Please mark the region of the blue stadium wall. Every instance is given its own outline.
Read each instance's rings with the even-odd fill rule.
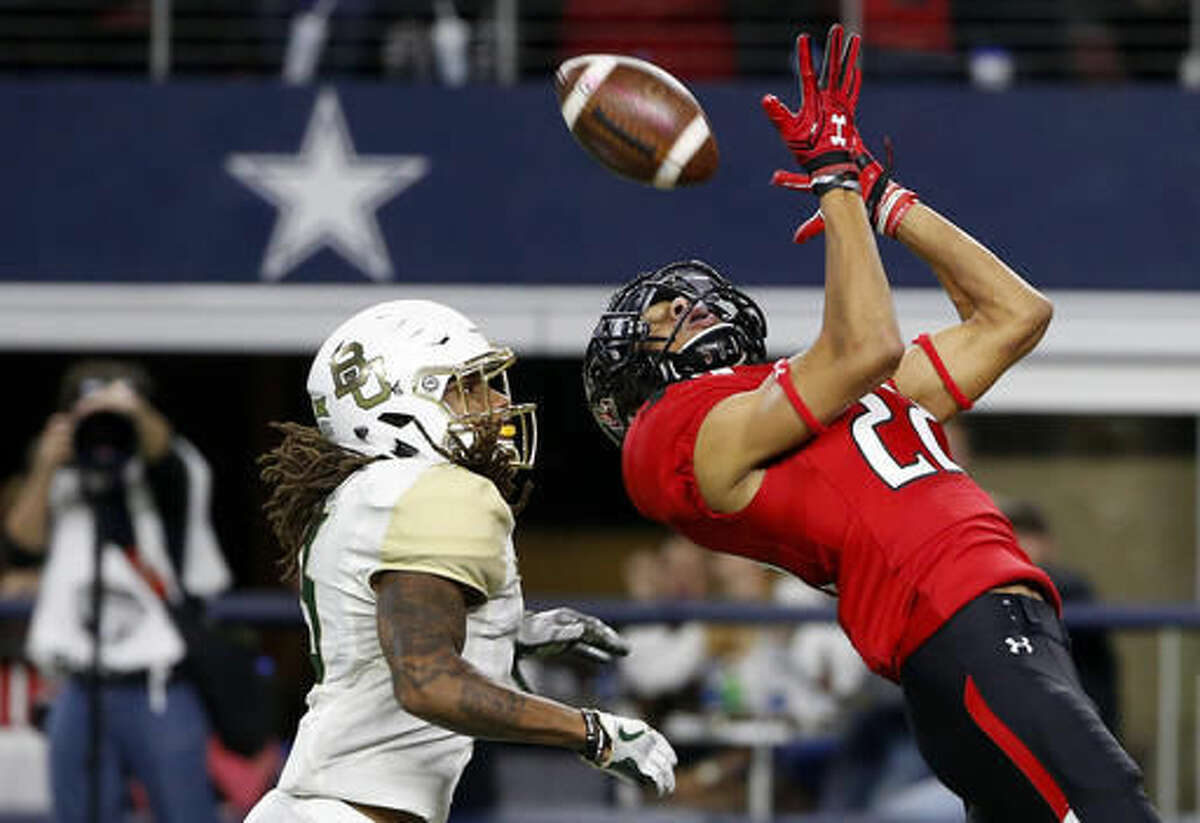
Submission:
[[[797,249],[788,240],[793,227],[813,206],[812,198],[768,187],[771,171],[790,162],[757,104],[763,91],[789,93],[790,82],[697,88],[719,140],[722,162],[714,181],[692,189],[664,193],[608,175],[576,146],[563,125],[550,84],[508,89],[351,85],[335,89],[357,154],[421,156],[429,172],[377,209],[395,283],[593,285],[614,282],[646,266],[692,255],[711,260],[743,281],[764,286],[818,286],[821,274],[821,244]],[[7,174],[0,200],[0,280],[12,283],[260,283],[260,267],[278,210],[225,171],[231,154],[297,152],[320,91],[271,85],[42,82],[0,85],[1,143]],[[886,132],[895,141],[899,177],[933,205],[968,227],[1041,286],[1051,289],[1194,290],[1200,283],[1200,97],[1169,89],[1015,91],[996,95],[969,90],[888,88],[863,92],[861,126],[875,147]],[[285,273],[287,283],[363,283],[369,280],[358,267],[326,248]],[[893,281],[900,286],[934,286],[926,270],[906,255],[885,251]]]

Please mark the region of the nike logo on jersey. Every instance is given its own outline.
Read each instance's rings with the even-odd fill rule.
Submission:
[[[626,729],[622,726],[618,726],[618,736],[622,742],[630,742],[639,738],[644,735],[645,731],[644,728],[632,733],[626,731]]]

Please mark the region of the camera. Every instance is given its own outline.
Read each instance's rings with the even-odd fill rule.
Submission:
[[[76,462],[82,469],[112,472],[119,470],[137,452],[138,442],[134,423],[127,415],[109,410],[98,410],[81,418],[76,424],[73,437],[73,447]]]

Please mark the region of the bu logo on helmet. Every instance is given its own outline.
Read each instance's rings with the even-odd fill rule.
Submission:
[[[336,397],[341,398],[348,394],[352,395],[357,405],[364,410],[369,409],[387,400],[391,393],[391,388],[387,382],[383,367],[383,357],[376,357],[368,361],[365,357],[362,345],[355,340],[341,344],[334,352],[329,363]],[[364,393],[371,381],[373,377],[376,383],[373,393],[368,394]]]

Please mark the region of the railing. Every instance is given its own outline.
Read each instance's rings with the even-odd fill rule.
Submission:
[[[174,74],[288,75],[295,81],[346,74],[456,84],[463,81],[508,83],[547,76],[566,54],[583,50],[638,52],[694,79],[790,72],[790,40],[800,27],[820,32],[832,19],[820,4],[668,2],[625,4],[619,14],[601,0],[550,3],[545,0],[455,0],[347,2],[315,0],[307,6],[270,1],[215,4],[206,0],[130,0],[118,4],[89,0],[27,0],[0,10],[0,70],[142,74],[160,81]],[[1018,81],[1116,82],[1130,80],[1200,83],[1200,0],[1140,5],[1116,0],[1069,4],[1048,0],[891,4],[899,10],[879,12],[857,0],[841,0],[838,17],[867,35],[866,69],[877,78],[919,82],[990,78],[992,83],[1014,74]]]
[[[1154,801],[1166,819],[1174,818],[1179,814],[1180,750],[1182,739],[1182,632],[1200,630],[1200,605],[1192,603],[1169,604],[1069,605],[1064,610],[1064,620],[1070,629],[1101,628],[1123,631],[1157,631],[1158,693]],[[689,621],[694,620],[716,623],[768,624],[816,622],[833,622],[837,617],[831,609],[782,607],[777,605],[724,602],[634,602],[605,599],[547,603],[529,602],[530,608],[569,605],[617,625]],[[302,618],[295,596],[284,591],[233,593],[212,601],[209,612],[215,619],[226,622],[271,627],[300,627]],[[32,605],[28,600],[0,600],[0,621],[27,619]],[[1196,755],[1200,761],[1200,692],[1198,688],[1197,721],[1194,734]],[[751,808],[764,809],[765,797],[750,797]],[[759,779],[756,784],[768,787],[762,792],[769,792],[770,781]],[[760,765],[769,768],[769,760],[760,758]],[[1200,789],[1200,765],[1198,761],[1197,785]]]

